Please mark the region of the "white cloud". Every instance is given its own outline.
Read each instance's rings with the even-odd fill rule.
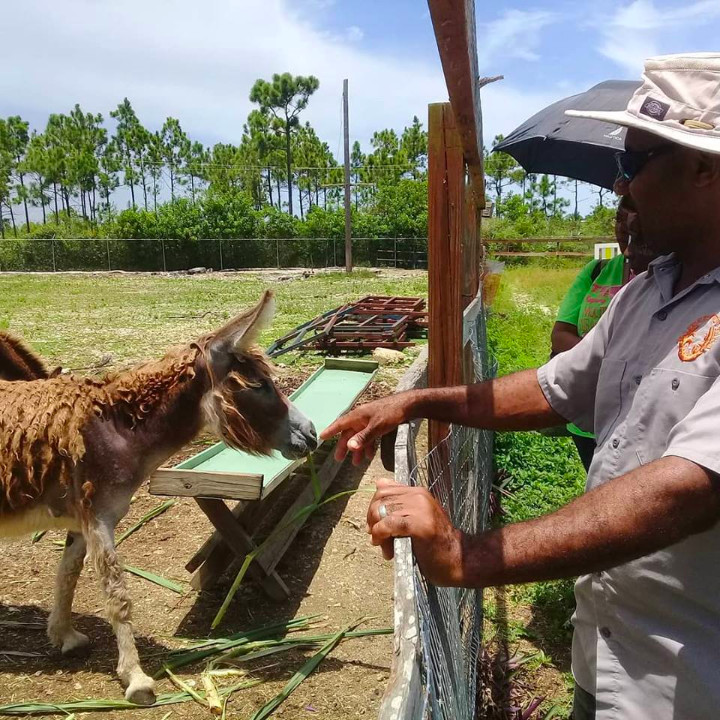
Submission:
[[[607,14],[597,18],[594,23],[603,35],[599,50],[602,54],[623,68],[630,75],[637,77],[641,72],[645,58],[665,52],[668,37],[680,38],[685,31],[705,24],[720,17],[720,2],[716,0],[698,0],[679,7],[659,8],[653,0],[634,0],[633,2],[620,6],[608,21]]]
[[[43,124],[49,112],[66,112],[77,102],[88,111],[108,113],[127,95],[144,124],[157,129],[168,115],[179,118],[187,133],[206,142],[238,142],[251,104],[248,99],[250,88],[258,77],[268,78],[275,72],[316,75],[322,83],[304,115],[335,152],[341,133],[342,78],[350,78],[351,136],[366,145],[374,129],[409,124],[414,114],[425,117],[427,103],[448,97],[439,63],[363,49],[361,29],[352,27],[335,36],[320,29],[306,13],[295,12],[291,0],[137,0],[98,3],[94,0],[65,0],[53,3],[42,0],[28,0],[14,4],[8,18],[14,30],[3,37],[3,94],[6,106]]]
[[[347,39],[351,42],[360,42],[364,37],[364,31],[359,27],[354,25],[348,27],[346,33]]]
[[[394,55],[364,48],[359,33],[350,28],[333,35],[318,28],[308,16],[294,13],[292,0],[130,0],[100,3],[95,0],[65,0],[53,3],[42,0],[27,0],[13,5],[10,18],[14,31],[3,37],[3,51],[6,58],[22,58],[22,62],[5,62],[3,73],[4,112],[18,112],[42,126],[51,112],[68,112],[77,101],[87,111],[108,113],[127,95],[142,121],[152,129],[158,129],[167,116],[178,117],[189,135],[206,143],[239,141],[243,124],[252,106],[247,97],[257,77],[269,78],[275,71],[317,75],[321,84],[304,114],[335,153],[342,152],[341,99],[343,78],[349,78],[351,140],[359,139],[367,150],[372,132],[386,126],[401,129],[416,115],[426,124],[428,102],[443,102],[448,98],[440,63],[433,48],[429,48],[429,60],[408,55]],[[583,88],[561,86],[559,77],[556,85],[531,92],[504,80],[482,90],[485,140],[488,146],[496,133],[507,133],[545,105]],[[514,11],[492,25],[502,36],[503,53],[514,43],[523,45],[531,58],[537,43],[534,33],[552,20],[549,13],[521,13]],[[481,49],[488,54],[487,27],[483,27]]]
[[[537,49],[541,41],[541,31],[559,19],[555,13],[542,10],[523,10],[509,9],[498,19],[478,26],[478,48],[480,69],[501,59],[512,58],[534,62],[540,59]]]

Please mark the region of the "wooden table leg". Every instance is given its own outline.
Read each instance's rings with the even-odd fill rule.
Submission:
[[[203,498],[195,498],[196,502],[222,536],[224,541],[232,550],[239,559],[244,560],[247,554],[257,547],[223,500]],[[260,581],[266,593],[272,598],[278,600],[285,600],[290,593],[286,585],[275,570],[266,571],[262,558],[257,558],[250,566],[248,571],[252,576]]]

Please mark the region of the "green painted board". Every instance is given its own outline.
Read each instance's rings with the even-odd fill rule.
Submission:
[[[313,421],[318,435],[338,417],[350,408],[372,379],[377,369],[377,362],[351,359],[327,359],[324,365],[289,397],[296,407]],[[232,473],[258,474],[263,476],[263,498],[296,467],[305,460],[288,460],[276,451],[267,457],[259,457],[235,450],[220,442],[174,467],[178,469]]]

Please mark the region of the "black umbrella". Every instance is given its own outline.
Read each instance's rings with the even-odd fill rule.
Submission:
[[[565,116],[565,110],[623,110],[640,83],[636,81],[609,80],[596,85],[587,91],[561,100],[540,111],[522,124],[492,150],[507,152],[519,162],[526,172],[565,176],[611,189],[617,176],[614,153],[624,148],[625,128],[611,124],[594,120]]]

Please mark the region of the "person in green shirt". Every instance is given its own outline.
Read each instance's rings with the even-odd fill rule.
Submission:
[[[655,256],[642,237],[637,216],[630,205],[627,197],[623,197],[618,206],[615,222],[615,237],[622,253],[609,260],[592,260],[581,269],[561,303],[551,337],[552,356],[574,347],[597,323],[618,291],[638,274],[645,271],[649,263]],[[581,460],[587,472],[595,450],[595,440],[593,435],[585,432],[573,424],[568,424],[567,428],[575,443]]]

